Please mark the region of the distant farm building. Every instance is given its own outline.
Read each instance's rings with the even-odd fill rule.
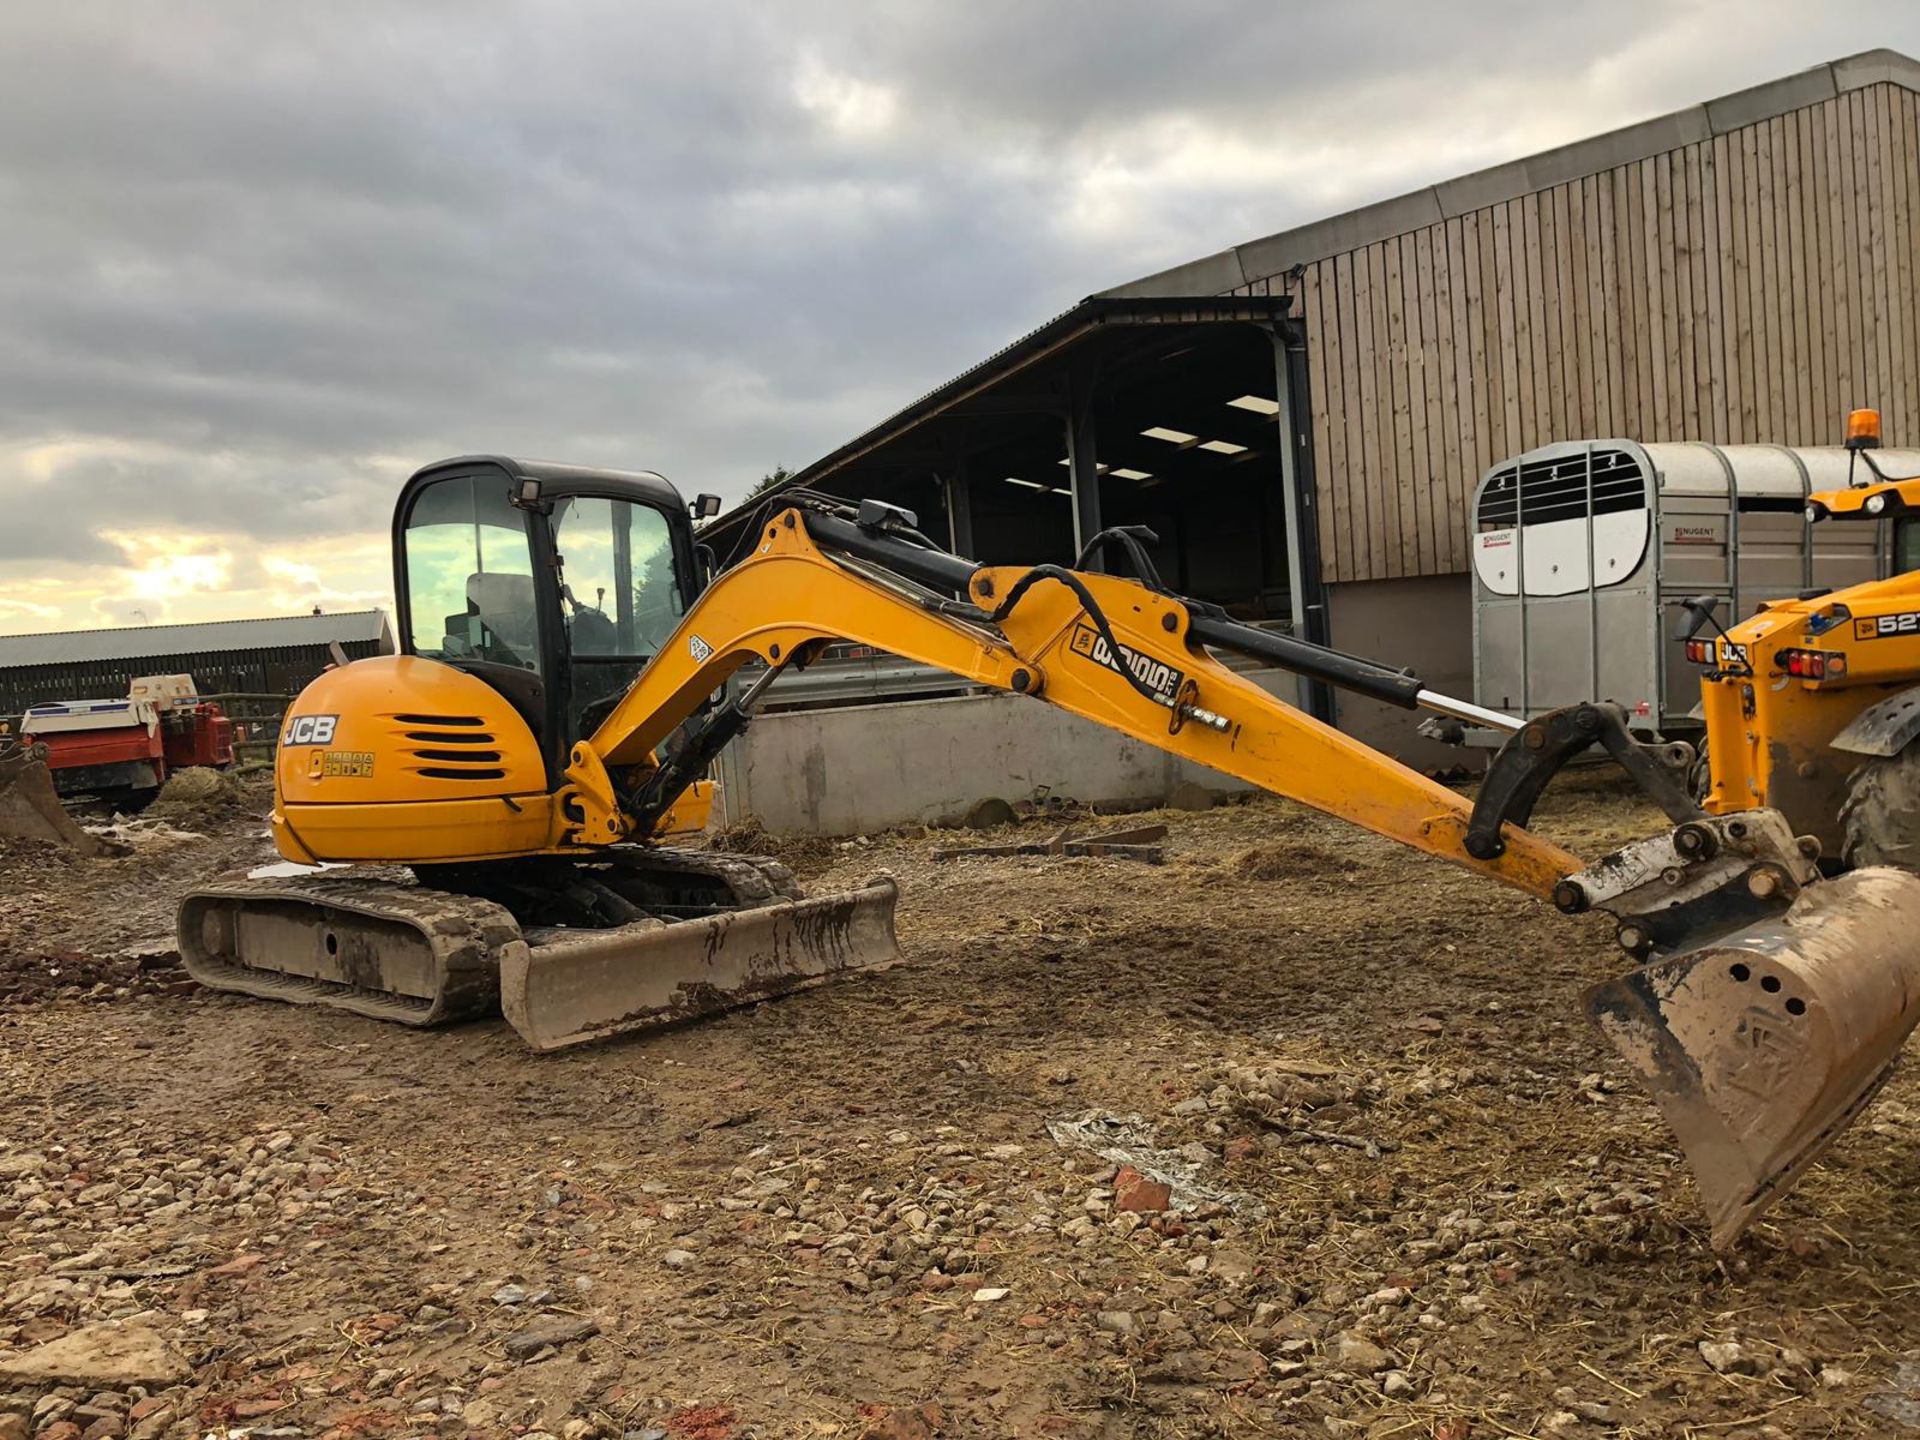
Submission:
[[[200,694],[293,694],[334,662],[333,646],[352,660],[394,650],[386,613],[377,610],[188,624],[153,625],[42,634],[0,636],[0,716],[16,716],[33,705],[55,700],[124,697],[133,678],[155,674],[190,674]]]

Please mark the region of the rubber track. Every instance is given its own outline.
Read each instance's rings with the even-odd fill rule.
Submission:
[[[343,874],[322,874],[283,880],[240,880],[211,886],[186,896],[179,911],[180,954],[190,975],[206,988],[310,1005],[323,1005],[414,1027],[428,1027],[499,1012],[499,965],[504,947],[524,942],[519,924],[505,907],[491,901],[410,883]],[[431,948],[438,978],[438,994],[429,1000],[237,964],[204,954],[190,911],[205,901],[290,902],[403,925],[417,932]],[[743,909],[805,897],[788,867],[769,857],[668,847],[621,846],[590,857],[630,869],[717,878],[731,891],[734,908]]]
[[[500,950],[522,940],[518,924],[502,905],[404,883],[325,874],[288,880],[241,880],[203,889],[186,896],[181,905],[180,952],[188,972],[205,987],[304,1004],[321,1004],[412,1026],[429,1026],[497,1012]],[[439,981],[436,997],[428,1000],[236,964],[205,955],[188,914],[196,904],[208,900],[265,903],[284,901],[341,911],[347,916],[379,919],[413,929],[428,943]]]
[[[634,870],[706,875],[723,880],[732,892],[736,906],[742,909],[783,899],[794,900],[806,898],[788,866],[770,857],[732,852],[698,851],[679,847],[616,847],[605,852],[605,859]]]

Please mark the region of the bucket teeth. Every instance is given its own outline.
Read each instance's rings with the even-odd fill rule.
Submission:
[[[1886,1077],[1920,1015],[1920,877],[1892,869],[1866,869],[1811,886],[1785,913],[1694,950],[1657,961],[1588,991],[1585,1007],[1591,1021],[1642,1079],[1671,1126],[1688,1160],[1710,1223],[1713,1247],[1725,1250],[1863,1110]]]

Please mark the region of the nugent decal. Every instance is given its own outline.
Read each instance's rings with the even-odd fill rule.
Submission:
[[[1070,650],[1118,673],[1129,673],[1152,691],[1159,703],[1170,707],[1174,705],[1185,677],[1182,672],[1163,662],[1121,645],[1118,656],[1092,626],[1084,622],[1077,622],[1070,637]]]

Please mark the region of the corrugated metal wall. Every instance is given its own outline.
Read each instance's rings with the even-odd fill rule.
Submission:
[[[295,694],[333,662],[325,646],[298,647],[92,661],[0,669],[0,716],[17,716],[32,705],[71,699],[105,699],[125,696],[134,677],[181,673],[192,675],[201,694],[241,692]],[[379,641],[348,642],[341,647],[352,660],[380,653]]]
[[[1297,275],[1254,282],[1245,291],[1294,293],[1308,327],[1323,578],[1337,582],[1463,572],[1467,566],[1467,502],[1480,475],[1498,460],[1551,440],[1597,436],[1815,445],[1837,442],[1847,408],[1881,408],[1892,443],[1920,444],[1920,108],[1912,90],[1884,83],[1305,265]]]

